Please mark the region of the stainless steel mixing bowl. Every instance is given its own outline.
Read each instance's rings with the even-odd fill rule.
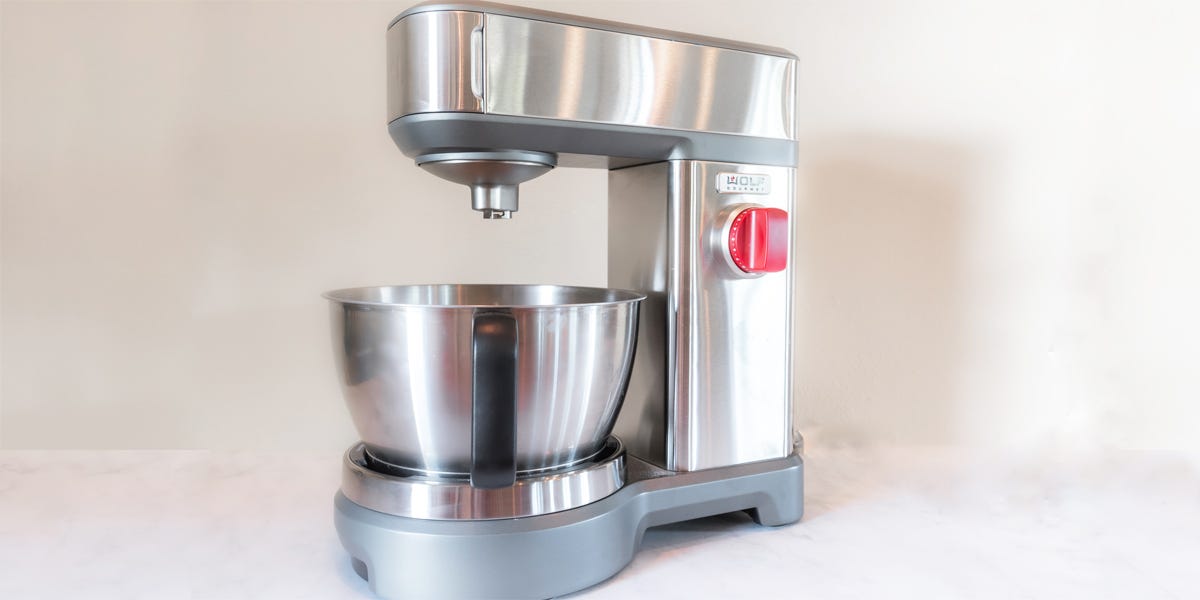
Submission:
[[[469,477],[473,486],[488,487],[511,485],[515,476],[573,465],[601,451],[624,397],[635,348],[640,293],[609,289],[536,285],[421,285],[347,289],[330,292],[333,344],[347,406],[368,453],[375,461],[428,474]]]

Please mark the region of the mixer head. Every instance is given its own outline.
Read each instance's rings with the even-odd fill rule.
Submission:
[[[532,151],[512,150],[496,151],[466,151],[444,152],[420,155],[415,158],[418,165],[427,171],[449,181],[469,186],[471,190],[472,208],[483,213],[484,219],[508,219],[518,208],[518,185],[541,175],[556,166],[556,160],[553,154]]]

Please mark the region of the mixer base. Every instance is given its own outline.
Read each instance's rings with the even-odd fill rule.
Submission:
[[[495,520],[428,520],[394,516],[370,510],[352,502],[339,491],[335,498],[335,523],[341,541],[376,596],[387,598],[548,598],[574,592],[609,579],[632,560],[646,528],[745,509],[761,525],[778,526],[799,521],[803,510],[803,463],[797,454],[787,458],[686,473],[670,473],[628,456],[629,483],[609,497],[574,509],[530,517]]]

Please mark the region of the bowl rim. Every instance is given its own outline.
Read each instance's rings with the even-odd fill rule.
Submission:
[[[465,284],[436,283],[354,287],[331,290],[323,293],[322,297],[334,303],[345,305],[390,308],[411,308],[456,310],[463,309],[555,309],[567,307],[579,307],[613,305],[639,302],[647,298],[644,293],[628,289],[546,284]],[[517,304],[477,303],[452,304],[432,302],[402,302],[373,299],[366,294],[392,289],[414,289],[419,288],[470,288],[476,290],[498,290],[506,288],[532,289],[545,288],[577,295],[608,295],[614,299],[556,303],[521,303]]]

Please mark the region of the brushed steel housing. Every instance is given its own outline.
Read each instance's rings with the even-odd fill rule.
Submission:
[[[498,15],[484,16],[484,113],[502,115],[541,117],[555,119],[703,131],[786,139],[792,137],[793,121],[791,91],[794,61],[784,58],[625,33]]]
[[[387,32],[389,132],[401,151],[412,157],[438,152],[523,150],[557,154],[559,166],[614,168],[657,160],[688,159],[793,166],[796,158],[795,113],[796,56],[782,49],[484,2],[422,4],[399,15]]]
[[[780,208],[794,215],[794,168],[693,161],[672,161],[610,171],[608,284],[645,292],[636,357],[625,402],[615,430],[633,454],[675,471],[690,471],[783,457],[793,452],[791,425],[791,344],[792,268],[750,279],[730,264],[722,238],[731,211],[749,205]],[[716,189],[717,174],[730,172],[769,175],[774,185],[769,194],[721,194]]]
[[[482,112],[486,114],[710,132],[783,139],[795,139],[794,96],[795,58],[783,50],[581,18],[536,11],[515,11],[481,3],[472,10],[439,10],[436,5],[399,16],[388,31],[389,95],[389,120],[424,112]]]
[[[387,88],[388,110],[391,116],[427,112],[482,111],[482,94],[475,74],[481,71],[481,47],[471,41],[482,32],[483,17],[482,13],[462,11],[439,11],[414,14],[393,23],[387,34],[388,61]]]

